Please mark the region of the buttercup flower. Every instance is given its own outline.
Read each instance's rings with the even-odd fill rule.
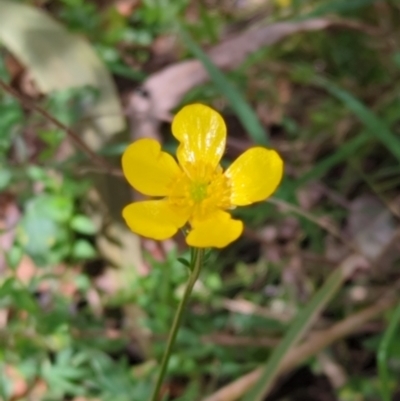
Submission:
[[[201,248],[210,247],[222,248],[238,238],[243,230],[243,224],[240,220],[232,219],[229,210],[264,200],[274,192],[281,180],[283,171],[283,162],[277,152],[263,147],[253,147],[237,158],[225,172],[220,165],[226,144],[226,126],[220,114],[209,107],[201,104],[194,104],[183,107],[176,115],[172,124],[172,133],[179,142],[177,153],[177,161],[169,154],[162,151],[159,143],[152,139],[140,139],[128,146],[122,157],[122,166],[125,177],[136,190],[155,199],[131,203],[123,209],[123,216],[127,224],[132,231],[145,237],[162,240],[172,237],[178,230],[187,224],[190,226],[186,241],[188,245]]]

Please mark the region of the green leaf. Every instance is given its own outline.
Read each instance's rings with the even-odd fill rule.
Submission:
[[[9,277],[1,283],[0,288],[0,299],[3,298],[5,298],[11,295],[13,291],[16,281],[17,280],[13,277]]]
[[[70,223],[71,228],[75,231],[82,234],[91,235],[95,234],[97,231],[97,229],[95,225],[91,219],[84,215],[77,215],[72,218],[72,219]]]
[[[390,392],[389,384],[388,359],[390,355],[389,351],[393,342],[397,340],[396,334],[400,321],[400,302],[395,310],[393,315],[390,321],[389,327],[385,331],[384,335],[379,347],[378,354],[378,367],[381,389],[382,399],[385,401],[390,401],[392,398]]]
[[[25,310],[31,314],[37,314],[38,310],[38,305],[32,294],[25,288],[20,288],[22,289],[14,289],[12,294],[13,298],[13,305],[19,309]]]
[[[26,171],[27,175],[31,180],[36,181],[42,182],[46,180],[47,179],[47,175],[45,169],[36,165],[32,165],[28,167]]]
[[[207,71],[215,85],[219,90],[228,100],[232,108],[236,113],[242,124],[255,143],[262,145],[268,145],[269,141],[267,136],[267,132],[250,106],[246,101],[240,92],[218,68],[213,63],[210,59],[195,42],[184,28],[181,26],[180,33],[184,42],[193,55],[201,62]]]
[[[11,145],[13,136],[15,129],[18,124],[22,123],[23,119],[23,114],[20,106],[18,102],[13,99],[3,100],[0,104],[0,113],[1,117],[0,122],[0,157],[3,151],[8,150]]]
[[[94,106],[98,97],[98,92],[94,87],[88,86],[84,86],[77,88],[70,88],[58,91],[50,95],[47,101],[47,111],[53,116],[66,125],[71,126],[81,118],[84,110]]]
[[[10,183],[12,178],[12,174],[10,170],[10,169],[5,168],[0,166],[0,191],[6,189]]]
[[[76,384],[79,382],[88,374],[86,369],[80,366],[82,361],[79,361],[78,354],[74,354],[70,348],[66,348],[58,353],[55,362],[52,363],[48,360],[44,361],[41,368],[41,375],[48,384],[51,392],[58,399],[67,393],[75,395],[78,395],[82,393],[82,387]]]
[[[44,194],[32,199],[27,203],[24,216],[20,223],[19,230],[20,242],[24,249],[35,261],[39,265],[44,265],[50,263],[54,263],[64,255],[52,253],[56,246],[63,243],[68,240],[68,227],[66,223],[71,217],[73,209],[73,204],[70,198],[58,195]]]
[[[10,400],[13,392],[12,383],[10,379],[7,379],[7,376],[5,370],[5,364],[4,366],[3,363],[0,366],[0,398],[6,401]]]
[[[6,254],[5,256],[7,261],[8,266],[13,269],[14,269],[19,265],[23,255],[23,250],[20,246],[16,245],[14,245]]]
[[[77,259],[82,260],[92,259],[92,258],[96,257],[97,253],[95,249],[88,241],[84,240],[79,240],[74,243],[72,250],[72,256]]]
[[[52,220],[48,218],[30,213],[29,213],[24,216],[20,227],[21,243],[28,254],[34,258],[44,258],[49,253],[51,248],[55,245],[58,231],[58,225]]]
[[[178,257],[177,259],[180,263],[189,268],[191,267],[190,264],[190,262],[186,259],[182,257]]]
[[[71,217],[73,210],[73,202],[71,198],[60,195],[56,195],[44,194],[34,198],[28,203],[27,208],[27,212],[32,215],[39,215],[43,217],[46,217],[58,223],[66,223]]]

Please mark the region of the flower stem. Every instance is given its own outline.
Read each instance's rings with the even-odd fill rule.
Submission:
[[[179,304],[177,311],[176,311],[171,329],[169,333],[167,344],[161,363],[161,367],[154,390],[150,399],[150,401],[157,401],[161,386],[163,382],[167,369],[172,350],[182,319],[184,311],[195,283],[199,276],[203,262],[204,256],[204,250],[199,248],[192,248],[191,265],[191,273],[188,280],[184,294]]]

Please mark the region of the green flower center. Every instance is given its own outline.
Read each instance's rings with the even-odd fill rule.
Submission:
[[[206,183],[192,182],[190,186],[190,196],[195,203],[199,203],[203,201],[207,196],[207,192],[208,184]]]
[[[189,211],[190,216],[189,221],[196,219],[205,219],[217,210],[227,210],[232,207],[231,200],[231,189],[229,179],[224,175],[221,167],[212,168],[206,165],[200,164],[186,166],[189,173],[184,172],[171,183],[171,189],[168,195],[168,200],[170,204],[177,208],[181,208]]]

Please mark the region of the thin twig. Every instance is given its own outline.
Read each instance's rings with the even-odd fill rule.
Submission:
[[[261,347],[272,348],[277,346],[280,342],[280,338],[276,337],[262,337],[256,338],[249,336],[238,336],[229,334],[221,333],[214,333],[216,334],[205,335],[201,337],[201,341],[205,343],[213,343],[211,344],[227,347]]]
[[[58,128],[65,132],[72,143],[89,157],[96,165],[100,167],[109,174],[119,176],[123,176],[122,171],[114,167],[106,160],[91,150],[88,146],[74,131],[54,117],[39,105],[25,97],[21,95],[9,85],[4,82],[5,81],[0,80],[0,88],[15,98],[25,107],[30,110],[34,111],[39,114]]]
[[[222,299],[221,304],[222,302],[223,307],[232,312],[257,316],[260,316],[269,319],[273,319],[285,323],[289,322],[293,318],[293,314],[287,311],[275,312],[267,308],[262,307],[244,299]]]

